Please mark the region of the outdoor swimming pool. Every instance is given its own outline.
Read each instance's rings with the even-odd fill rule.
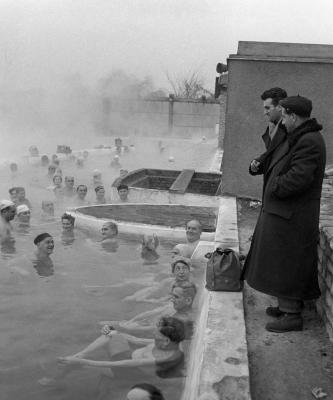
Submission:
[[[99,336],[100,329],[99,320],[117,320],[129,319],[139,313],[157,307],[159,303],[123,302],[123,298],[142,288],[157,283],[170,272],[170,250],[175,243],[164,239],[159,248],[160,257],[158,266],[143,265],[139,250],[141,237],[119,237],[119,247],[117,252],[108,252],[101,247],[98,236],[88,237],[80,231],[75,232],[76,237],[73,244],[62,240],[59,216],[64,210],[57,204],[55,221],[41,221],[39,215],[40,202],[45,197],[49,198],[53,195],[45,189],[45,170],[31,167],[20,174],[15,183],[9,180],[7,172],[1,171],[4,184],[1,188],[1,198],[8,197],[6,193],[8,186],[21,185],[26,187],[27,196],[33,203],[33,216],[31,231],[15,235],[15,239],[11,251],[2,248],[1,261],[4,266],[0,273],[1,347],[1,395],[5,400],[14,398],[19,400],[66,399],[88,400],[95,396],[100,373],[97,369],[82,369],[69,375],[60,387],[41,387],[37,382],[41,377],[54,375],[57,369],[56,357],[73,354]],[[9,276],[6,265],[17,258],[23,262],[21,257],[33,251],[32,239],[45,230],[55,237],[55,249],[52,257],[55,267],[53,276],[41,278],[33,269],[29,276]],[[167,399],[179,399],[184,381],[180,378],[164,379],[129,373],[125,370],[118,374],[110,399],[121,399],[131,385],[140,381],[155,382],[164,392]],[[102,171],[106,186],[112,183],[115,173],[108,168],[109,159],[102,157],[96,161],[88,160],[85,170],[76,170],[72,165],[64,163],[61,167],[64,175],[73,174],[77,179],[76,183],[90,184],[92,168],[98,168]],[[187,167],[185,160],[180,158],[180,167]],[[198,146],[191,144],[194,153],[199,151]],[[213,146],[206,148],[208,154],[213,153]],[[137,154],[140,153],[140,144],[137,144]],[[133,161],[133,157],[127,161],[129,166]],[[24,261],[21,267],[28,269]],[[94,195],[90,187],[90,196]]]

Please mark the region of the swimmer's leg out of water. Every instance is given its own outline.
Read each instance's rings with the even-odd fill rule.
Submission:
[[[121,334],[117,334],[113,331],[112,336],[110,335],[103,334],[100,336],[86,347],[80,351],[70,356],[58,358],[59,366],[58,372],[56,374],[53,378],[44,377],[38,381],[42,386],[56,385],[60,381],[67,377],[72,371],[77,370],[82,368],[82,366],[73,364],[67,364],[66,361],[72,358],[84,358],[88,356],[95,351],[101,348],[105,348],[110,358],[111,359],[118,354],[130,351],[130,348],[127,339]],[[111,368],[103,368],[103,374],[109,377],[113,377],[113,374]]]

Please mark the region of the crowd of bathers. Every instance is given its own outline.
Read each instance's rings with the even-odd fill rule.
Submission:
[[[154,291],[160,294],[167,285],[169,294],[164,304],[148,313],[140,314],[130,320],[118,321],[101,321],[101,335],[81,351],[71,356],[58,358],[59,370],[55,377],[50,378],[46,377],[39,380],[40,385],[55,385],[73,370],[73,366],[87,365],[109,371],[108,376],[104,375],[99,386],[100,398],[104,398],[110,384],[110,372],[123,367],[141,369],[147,374],[147,370],[161,378],[184,376],[184,362],[193,330],[193,303],[198,290],[191,277],[193,269],[191,257],[200,239],[202,229],[199,221],[193,220],[186,224],[186,243],[176,245],[172,250],[170,276],[155,285]],[[93,170],[93,185],[96,196],[94,203],[86,200],[88,186],[80,184],[75,187],[75,180],[73,176],[65,176],[63,185],[62,172],[55,157],[47,168],[47,174],[52,183],[48,189],[54,193],[55,202],[63,199],[69,210],[78,206],[122,202],[128,202],[129,187],[122,184],[117,187],[118,199],[106,198],[101,171]],[[12,235],[16,227],[29,226],[32,210],[31,202],[26,198],[25,187],[14,186],[8,190],[9,199],[0,201],[0,237],[2,242]],[[46,232],[40,232],[33,240],[36,249],[32,258],[32,265],[41,277],[51,276],[54,270],[51,256],[54,250],[54,241],[52,235]],[[141,256],[145,264],[154,264],[158,262],[159,256],[158,252],[159,240],[158,235],[143,235],[141,246]],[[130,400],[149,399],[163,399],[161,392],[150,384],[134,385],[126,397]],[[114,221],[103,223],[101,230],[101,245],[117,251],[118,226]],[[62,232],[68,236],[73,235],[75,228],[75,218],[69,211],[61,215]],[[54,202],[50,200],[43,200],[40,215],[42,219],[54,218]],[[109,361],[98,361],[88,357],[98,348],[105,348]],[[141,298],[148,299],[152,294],[152,290],[147,294],[140,293]],[[172,312],[165,313],[165,305],[172,306]],[[132,349],[133,344],[137,349]]]

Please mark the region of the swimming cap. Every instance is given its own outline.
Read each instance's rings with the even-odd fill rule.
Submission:
[[[47,233],[43,233],[38,235],[37,235],[34,240],[34,244],[36,245],[48,237],[53,237],[49,234]]]
[[[23,204],[21,206],[20,204],[17,208],[17,214],[21,214],[19,213],[30,211],[29,207],[27,205]]]
[[[15,203],[11,202],[13,201],[7,200],[1,200],[0,203],[0,211],[1,211],[9,207],[14,206],[15,206]]]
[[[190,259],[182,256],[176,256],[172,263],[171,264],[172,268],[172,272],[173,272],[177,263],[182,263],[186,265],[190,268],[192,267],[192,264]]]

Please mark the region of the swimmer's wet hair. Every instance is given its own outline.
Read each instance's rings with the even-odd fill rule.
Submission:
[[[165,400],[165,399],[161,391],[156,387],[155,386],[148,383],[140,383],[131,387],[131,390],[136,389],[140,389],[149,393],[149,400]]]
[[[196,295],[197,291],[196,285],[192,282],[188,281],[184,281],[180,282],[175,282],[172,286],[172,290],[177,287],[179,287],[183,290],[184,296],[185,298],[189,297],[192,299],[192,303]]]
[[[70,221],[72,225],[74,225],[75,219],[76,218],[71,215],[66,213],[64,213],[61,217],[61,221],[65,219],[69,220]]]
[[[84,187],[86,190],[87,192],[88,189],[86,185],[82,184],[81,184],[77,186],[76,190],[78,193],[78,191],[80,187]]]
[[[97,193],[100,189],[104,189],[105,190],[104,186],[103,185],[99,185],[95,187],[95,192]]]
[[[36,245],[48,237],[49,237],[53,238],[52,237],[49,233],[44,233],[37,235],[34,240],[33,243]]]
[[[110,222],[105,222],[107,223],[103,224],[108,226],[112,229],[112,231],[113,229],[118,236],[118,227],[116,223],[115,222],[109,221]]]
[[[179,343],[184,340],[185,336],[185,330],[184,323],[176,318],[172,317],[161,317],[161,318],[158,323],[158,328],[160,333],[169,338],[170,340],[171,341],[175,343]]]
[[[8,190],[9,194],[13,195],[15,192],[15,195],[17,191],[17,187],[13,187]]]
[[[118,192],[123,189],[129,190],[127,189],[129,189],[128,185],[124,184],[121,184],[117,186],[117,190]]]

